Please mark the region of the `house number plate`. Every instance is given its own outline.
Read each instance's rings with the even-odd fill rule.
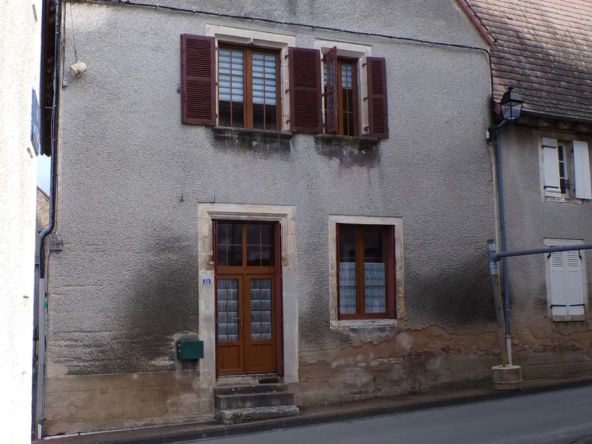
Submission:
[[[203,278],[203,281],[202,281],[204,285],[211,285],[211,278]]]

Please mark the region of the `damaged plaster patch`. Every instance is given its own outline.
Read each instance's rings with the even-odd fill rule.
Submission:
[[[47,378],[52,377],[66,375],[68,374],[68,369],[67,365],[50,361],[48,361],[47,366]]]
[[[413,337],[406,332],[402,332],[396,336],[397,346],[398,348],[402,349],[406,349],[407,351],[411,350],[411,349],[413,345]]]

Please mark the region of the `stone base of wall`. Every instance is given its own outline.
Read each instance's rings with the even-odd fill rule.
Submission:
[[[44,434],[50,435],[89,432],[168,424],[176,424],[211,420],[214,416],[213,388],[201,388],[198,371],[181,371],[106,375],[69,375],[50,377],[47,382],[47,410]],[[363,360],[343,359],[328,363],[300,364],[300,382],[291,384],[298,407],[303,407],[367,399],[492,385],[492,367],[501,363],[498,355],[480,355],[462,356],[443,353],[413,353],[405,357],[375,358]],[[582,352],[519,354],[515,356],[515,363],[522,366],[522,375],[525,380],[544,378],[565,377],[592,372],[592,353]]]
[[[212,419],[214,415],[213,391],[202,389],[199,383],[199,373],[191,371],[101,375],[67,375],[48,378],[47,383],[45,435],[66,434],[121,429],[125,428],[184,423]]]
[[[575,376],[579,374],[592,372],[592,352],[580,351],[564,352],[519,354],[514,358],[515,364],[522,366],[522,376],[524,380],[530,380],[546,378],[554,378]]]
[[[499,358],[495,356],[446,357],[430,354],[418,353],[407,357],[379,358],[364,361],[321,363],[300,366],[300,382],[294,385],[297,405],[304,407],[367,399],[377,397],[387,397],[415,393],[421,393],[466,388],[491,384],[492,372],[491,367],[499,364]]]
[[[366,361],[346,361],[305,365],[300,365],[300,382],[292,385],[296,395],[296,404],[300,407],[314,406],[367,399],[377,397],[386,397],[417,393],[424,393],[492,385],[492,367],[501,364],[501,356],[455,356],[418,353],[407,357],[379,358]],[[592,374],[592,353],[580,352],[567,352],[563,353],[536,353],[515,356],[515,363],[522,366],[522,376],[524,380],[569,377],[585,374]]]

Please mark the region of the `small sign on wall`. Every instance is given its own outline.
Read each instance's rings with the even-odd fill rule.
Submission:
[[[205,285],[211,285],[211,278],[203,278],[202,283]]]
[[[40,132],[40,113],[39,104],[35,89],[32,90],[31,121],[31,134],[30,136],[32,144],[34,150],[36,155],[39,155],[41,147]]]

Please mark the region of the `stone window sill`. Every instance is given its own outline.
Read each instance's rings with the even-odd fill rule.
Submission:
[[[553,315],[552,318],[553,322],[585,322],[586,320],[586,316],[584,315]]]
[[[335,145],[356,147],[360,149],[371,148],[378,144],[379,139],[367,136],[355,137],[339,135],[329,134],[315,134],[315,139],[321,143]]]
[[[555,202],[566,203],[581,204],[583,203],[582,199],[569,197],[556,197],[544,196],[545,201],[548,202]]]
[[[213,127],[213,131],[216,137],[228,138],[231,139],[239,139],[253,141],[288,141],[293,138],[293,133],[289,132],[268,130],[239,128],[215,126]]]
[[[398,323],[396,319],[375,319],[371,320],[343,320],[331,321],[331,329],[367,329],[376,328],[393,327],[397,327]]]

